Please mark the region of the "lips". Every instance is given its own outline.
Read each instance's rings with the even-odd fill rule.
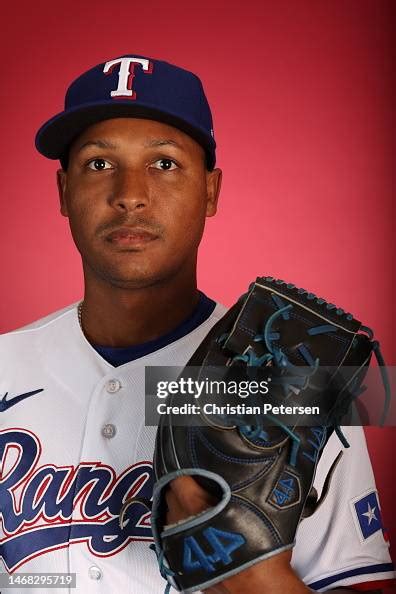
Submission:
[[[152,232],[142,228],[136,227],[121,227],[114,230],[106,236],[106,241],[107,241],[113,244],[134,246],[135,245],[145,244],[158,239],[158,235]]]

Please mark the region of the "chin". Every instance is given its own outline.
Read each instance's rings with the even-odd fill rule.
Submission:
[[[108,275],[105,275],[105,279],[112,285],[118,288],[133,289],[139,289],[149,287],[159,283],[175,275],[171,272],[163,269],[157,270],[140,270],[122,272],[114,270],[110,271]]]
[[[106,283],[118,288],[133,289],[140,289],[167,282],[181,275],[183,276],[192,266],[189,258],[183,261],[180,257],[173,260],[169,254],[165,257],[149,258],[135,258],[131,257],[127,259],[110,258],[102,259],[97,258],[89,263],[85,260],[84,267],[90,276],[100,279]]]

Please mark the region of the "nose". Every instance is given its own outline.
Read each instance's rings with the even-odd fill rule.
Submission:
[[[129,211],[145,209],[149,204],[149,190],[144,171],[138,171],[130,169],[119,170],[113,189],[113,191],[109,199],[110,205],[117,209],[124,212]]]

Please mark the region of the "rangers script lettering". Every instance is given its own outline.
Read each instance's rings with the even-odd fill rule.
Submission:
[[[41,445],[36,435],[25,430],[15,429],[0,432],[0,467],[7,469],[0,483],[0,497],[2,508],[8,511],[2,516],[5,538],[1,541],[5,563],[9,571],[13,571],[31,558],[53,549],[68,546],[69,542],[85,540],[92,554],[99,556],[110,556],[121,550],[132,540],[152,540],[148,510],[138,502],[131,509],[121,528],[119,524],[119,510],[127,497],[150,497],[152,489],[152,467],[150,462],[135,464],[117,477],[113,469],[99,462],[81,462],[77,468],[51,465],[39,466],[41,450]],[[17,488],[22,491],[18,497],[15,493]]]

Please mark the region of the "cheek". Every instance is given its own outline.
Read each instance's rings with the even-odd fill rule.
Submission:
[[[88,252],[92,243],[94,234],[99,222],[97,210],[96,208],[92,208],[88,202],[84,202],[75,200],[68,206],[68,216],[71,233],[74,241],[80,253]]]
[[[100,192],[91,188],[77,187],[79,188],[72,188],[70,192],[67,196],[68,210],[71,227],[80,228],[86,227],[91,228],[95,221],[102,219],[105,206],[103,199],[103,191]]]
[[[188,229],[197,225],[200,221],[204,221],[206,214],[207,201],[206,196],[206,185],[203,183],[202,176],[197,176],[187,181],[182,179],[180,183],[168,188],[158,189],[158,193],[154,196],[153,202],[158,204],[160,213],[176,226],[180,226]],[[155,197],[159,198],[158,203]]]
[[[169,213],[168,235],[168,238],[176,251],[180,251],[187,252],[198,247],[202,236],[205,224],[205,217],[206,209],[200,200],[193,204],[182,204],[178,210]]]

